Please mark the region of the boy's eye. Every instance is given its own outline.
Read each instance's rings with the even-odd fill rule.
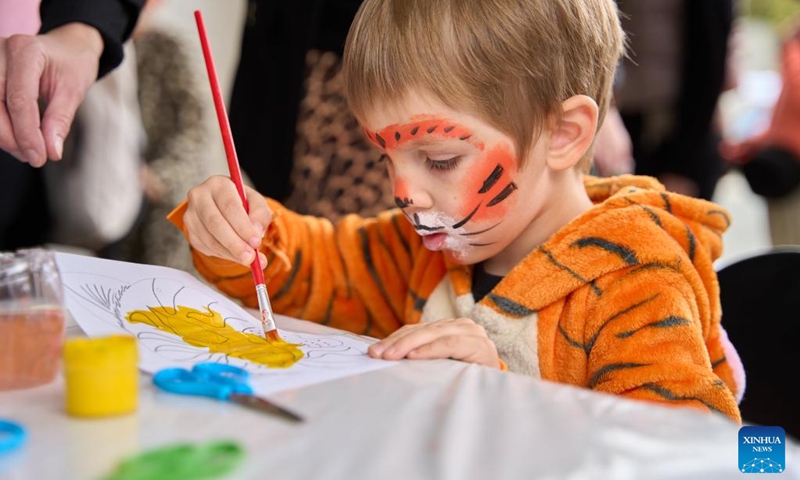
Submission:
[[[426,156],[425,164],[429,169],[434,170],[450,170],[456,168],[461,158],[459,156],[444,160],[434,160]]]

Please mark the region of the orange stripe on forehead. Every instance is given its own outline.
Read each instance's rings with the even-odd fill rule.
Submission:
[[[388,150],[397,148],[408,142],[432,136],[447,139],[455,139],[469,142],[480,150],[483,150],[483,143],[472,140],[472,132],[467,128],[445,118],[434,117],[408,123],[390,125],[377,132],[369,131],[365,129],[365,133],[370,140],[381,148]]]

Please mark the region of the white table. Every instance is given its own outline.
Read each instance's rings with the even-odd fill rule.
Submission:
[[[98,479],[112,470],[122,458],[144,450],[180,442],[232,439],[246,449],[246,460],[229,479],[457,479],[662,479],[742,479],[738,469],[738,426],[718,416],[638,402],[454,361],[407,361],[386,369],[278,394],[271,398],[303,415],[307,421],[297,425],[231,404],[203,398],[178,396],[155,390],[148,375],[142,375],[139,410],[130,416],[97,420],[78,420],[64,415],[64,387],[61,379],[40,388],[0,393],[0,416],[25,424],[30,434],[27,446],[11,455],[0,456],[0,480]],[[787,438],[786,469],[779,479],[800,479],[800,445]],[[280,320],[281,328],[317,332],[330,329],[306,322]],[[68,335],[83,335],[75,325],[68,328]]]

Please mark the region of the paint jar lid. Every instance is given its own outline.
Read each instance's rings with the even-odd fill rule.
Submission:
[[[77,367],[98,367],[118,365],[122,367],[137,363],[138,357],[135,337],[128,335],[110,335],[105,337],[89,338],[72,338],[67,340],[64,346],[64,356],[66,369]]]
[[[0,302],[4,303],[7,309],[16,304],[30,305],[41,304],[61,305],[63,301],[63,291],[54,252],[39,248],[17,250],[16,252],[0,252]]]

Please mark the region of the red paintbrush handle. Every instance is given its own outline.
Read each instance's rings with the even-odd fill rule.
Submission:
[[[242,201],[245,211],[249,213],[249,205],[244,188],[237,154],[235,149],[230,126],[213,59],[210,49],[201,12],[199,10],[194,12],[205,62],[212,92],[216,112],[222,135],[230,176],[236,187]],[[257,254],[255,259],[251,266],[251,270],[256,284],[265,284],[263,273]]]

